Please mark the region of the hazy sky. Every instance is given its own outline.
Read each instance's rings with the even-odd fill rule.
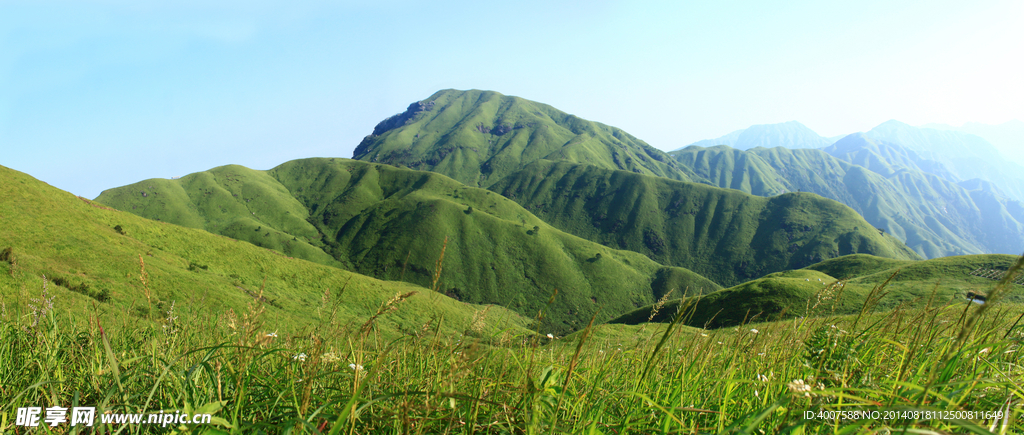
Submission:
[[[669,150],[751,125],[798,120],[826,137],[861,131],[893,118],[910,124],[979,122],[995,124],[1024,117],[1024,1],[810,1],[790,2],[740,1],[643,3],[610,1],[570,2],[533,1],[507,2],[381,1],[370,2],[168,1],[0,1],[0,164],[28,173],[59,188],[93,199],[104,189],[155,177],[168,178],[232,163],[265,170],[291,159],[320,156],[347,157],[376,123],[443,88],[488,89],[545,103],[581,117],[619,127],[659,148]]]

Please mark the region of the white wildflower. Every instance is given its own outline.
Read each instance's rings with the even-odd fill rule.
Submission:
[[[306,360],[307,356],[305,353],[300,353],[293,356],[293,360],[297,360],[301,362],[303,362]]]
[[[798,394],[802,393],[806,397],[810,397],[810,393],[814,388],[810,385],[805,383],[803,379],[798,379],[791,382],[787,385],[790,391]]]
[[[553,334],[549,333],[548,332],[547,337],[550,339],[554,339],[554,338]]]
[[[349,364],[350,369],[357,372],[364,370],[364,368],[363,366],[358,364],[352,363],[353,364]]]
[[[753,328],[749,330],[751,331],[750,332],[754,334],[758,334],[759,332],[759,330]]]

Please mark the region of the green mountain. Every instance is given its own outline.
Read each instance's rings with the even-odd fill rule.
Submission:
[[[880,228],[902,240],[923,257],[930,258],[952,255],[992,253],[1018,253],[1024,246],[1024,216],[1021,203],[1001,198],[996,194],[980,188],[970,190],[932,174],[902,167],[913,162],[913,152],[903,150],[897,145],[878,142],[861,135],[851,135],[823,150],[772,148],[759,148],[743,151],[723,146],[709,148],[691,147],[670,153],[682,164],[690,168],[696,176],[716,185],[735,189],[761,196],[770,196],[795,191],[812,192],[848,205],[859,213],[873,226]],[[870,169],[836,157],[828,152],[868,165]]]
[[[992,144],[978,136],[956,131],[948,131],[914,127],[898,121],[890,120],[865,133],[868,138],[898,144],[916,153],[923,158],[943,164],[956,178],[948,181],[957,182],[976,178],[993,182],[1007,197],[1024,202],[1024,167],[1004,157]]]
[[[877,230],[848,207],[817,195],[792,193],[769,198],[753,196],[738,191],[565,162],[538,161],[496,183],[491,189],[515,201],[556,227],[608,246],[640,252],[661,263],[684,267],[723,284],[732,285],[773,272],[803,267],[826,259],[854,253],[866,253],[900,259],[918,259],[917,255],[898,240]]]
[[[688,146],[712,147],[718,145],[726,145],[736,149],[745,150],[760,147],[768,148],[781,147],[794,149],[807,148],[821,148],[829,145],[834,142],[820,135],[797,121],[791,121],[782,123],[772,124],[754,125],[745,129],[735,131],[719,138],[702,140]]]
[[[715,291],[720,286],[686,269],[662,266],[635,252],[614,250],[560,231],[512,201],[485,189],[470,187],[439,174],[345,159],[307,159],[288,162],[268,171],[256,171],[238,166],[226,166],[172,180],[148,180],[103,192],[97,201],[144,217],[204,229],[320,263],[339,267],[383,279],[402,280],[428,287],[465,302],[500,304],[532,317],[544,307],[555,288],[559,292],[547,314],[548,326],[561,333],[581,326],[601,307],[606,318],[652,302],[670,290]],[[439,261],[443,269],[438,282],[434,283]]]
[[[875,310],[883,310],[952,304],[969,304],[968,293],[986,295],[995,287],[997,279],[1020,258],[1008,255],[979,255],[948,257],[923,261],[903,261],[863,255],[849,255],[828,260],[804,269],[774,273],[736,286],[690,300],[696,307],[686,323],[692,326],[727,327],[749,322],[818,315],[859,313],[873,289],[889,281],[878,295],[878,301],[873,305]],[[639,324],[649,321],[670,322],[681,300],[677,299],[666,303],[656,310],[653,304],[612,319],[611,323]],[[1013,283],[1002,301],[1014,303],[1024,302],[1024,286]]]
[[[354,152],[354,159],[388,164],[441,173],[470,186],[487,187],[504,177],[539,159],[568,161],[686,181],[689,177],[667,154],[616,128],[585,120],[557,110],[550,106],[490,91],[471,91],[442,90],[422,101],[411,104],[406,111],[382,121],[359,145]]]
[[[395,311],[379,316],[375,324],[387,337],[418,329],[443,315],[446,333],[461,333],[470,329],[483,311],[489,310],[488,334],[507,328],[524,332],[531,320],[500,307],[487,308],[463,303],[408,283],[384,281],[291,257],[236,240],[195,229],[148,220],[130,213],[121,212],[49,186],[25,174],[0,166],[0,300],[3,304],[3,316],[29,316],[52,309],[71,313],[83,323],[101,320],[107,329],[160,323],[173,329],[173,317],[180,317],[184,323],[243,326],[255,301],[263,300],[261,323],[250,333],[299,333],[334,323],[344,328],[358,328],[374,315],[386,300],[407,295]]]

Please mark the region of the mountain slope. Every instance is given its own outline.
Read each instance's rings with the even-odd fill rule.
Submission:
[[[719,138],[702,140],[689,145],[690,146],[710,147],[718,145],[726,145],[736,149],[745,150],[760,147],[770,148],[779,146],[792,149],[809,148],[821,148],[829,145],[833,142],[819,135],[796,120],[782,123],[754,125],[745,129],[735,131]]]
[[[594,165],[611,169],[619,169],[680,180],[688,180],[683,170],[663,152],[616,128],[578,118],[543,104],[490,91],[469,91],[443,90],[422,101],[411,104],[406,111],[383,121],[359,144],[354,153],[354,159],[395,165],[440,173],[471,186],[486,187],[537,159],[561,160]]]
[[[727,327],[747,323],[806,316],[859,313],[872,289],[888,281],[874,308],[878,311],[891,309],[968,303],[968,293],[987,294],[996,286],[996,281],[979,275],[996,276],[1016,263],[1019,257],[1007,255],[980,255],[949,257],[920,261],[899,261],[863,255],[851,255],[836,258],[802,269],[775,273],[690,300],[697,305],[687,324],[699,327]],[[640,324],[649,321],[670,322],[681,300],[668,301],[656,311],[653,306],[643,307],[614,319],[610,323]],[[1024,302],[1024,286],[1012,284],[1002,301],[1016,303]]]
[[[726,285],[731,285],[772,272],[802,267],[829,258],[852,253],[867,253],[901,259],[917,259],[917,255],[896,239],[880,233],[850,209],[839,203],[808,194],[787,194],[772,198],[756,197],[737,191],[564,162],[539,161],[491,186],[493,190],[515,200],[552,225],[605,245],[642,253],[659,262],[687,268]]]
[[[872,139],[863,133],[854,133],[821,150],[835,157],[850,163],[864,167],[872,171],[888,177],[904,169],[914,170],[934,174],[947,180],[953,180],[958,179],[945,165],[939,162],[922,158],[916,152],[900,145]]]
[[[722,146],[710,148],[691,147],[670,153],[682,164],[692,169],[697,176],[723,187],[733,188],[761,196],[771,196],[787,191],[807,191],[842,202],[857,211],[871,224],[896,236],[924,257],[931,258],[950,255],[1019,252],[1024,245],[1024,215],[1016,211],[1022,207],[1019,202],[1003,199],[984,189],[969,190],[929,173],[906,169],[890,162],[889,157],[904,164],[912,163],[912,152],[902,151],[898,145],[880,143],[861,135],[850,135],[834,145],[821,150],[790,150],[781,147],[743,151]],[[870,165],[876,171],[836,158],[825,150]]]
[[[440,174],[344,159],[307,159],[288,162],[268,171],[255,171],[235,166],[218,168],[162,183],[150,180],[104,192],[97,200],[117,208],[166,221],[184,216],[203,228],[233,235],[294,255],[310,255],[311,260],[338,265],[369,276],[407,281],[438,290],[462,301],[499,304],[531,316],[543,308],[554,289],[560,290],[548,317],[550,327],[561,333],[578,327],[603,305],[602,316],[611,316],[653,301],[669,290],[689,287],[693,291],[712,291],[721,287],[689,270],[659,265],[638,253],[610,249],[554,229],[509,199],[483,189],[468,187]],[[443,254],[441,281],[434,283],[437,264]],[[243,210],[240,216],[230,214],[231,209]],[[194,214],[167,211],[194,210]]]
[[[295,333],[326,324],[326,313],[335,308],[338,325],[361,325],[374,315],[382,303],[400,294],[410,294],[394,314],[381,315],[376,324],[385,335],[393,337],[406,330],[417,330],[436,316],[444,315],[446,333],[461,333],[470,328],[476,315],[486,308],[463,303],[443,296],[431,296],[426,289],[411,284],[382,281],[343,270],[283,256],[277,252],[199,230],[154,221],[112,209],[49,186],[25,174],[0,166],[0,273],[0,297],[5,313],[29,315],[42,298],[51,299],[54,309],[73,312],[84,321],[97,314],[107,328],[130,325],[165,323],[171,316],[223,324],[250,311],[247,307],[262,295],[264,329],[253,331],[261,335],[267,332]],[[486,329],[492,333],[508,327],[524,332],[529,320],[497,306],[491,310],[492,319],[504,318],[508,323],[494,322]]]
[[[913,151],[923,158],[943,164],[956,178],[948,181],[957,182],[977,178],[995,183],[1009,198],[1024,202],[1024,166],[1014,163],[1002,156],[994,146],[980,137],[966,133],[914,127],[898,121],[890,120],[865,133],[867,137],[900,145]]]

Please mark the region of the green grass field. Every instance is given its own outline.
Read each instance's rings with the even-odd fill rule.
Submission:
[[[391,340],[371,329],[347,329],[327,320],[311,328],[268,338],[262,327],[266,307],[256,302],[240,315],[241,323],[213,325],[199,316],[140,327],[100,321],[97,315],[77,315],[58,299],[52,306],[20,312],[6,308],[0,318],[0,375],[4,402],[0,409],[0,432],[23,433],[12,425],[17,407],[95,405],[99,412],[202,412],[214,415],[209,425],[99,425],[95,433],[315,433],[435,433],[618,434],[679,433],[1019,433],[1023,430],[1022,305],[934,305],[875,314],[836,316],[824,305],[804,318],[708,331],[674,324],[597,325],[564,337],[549,338],[509,330],[460,335],[444,331],[442,318]],[[52,432],[67,433],[66,424]],[[832,418],[842,411],[847,419]],[[876,418],[853,418],[862,413]]]

